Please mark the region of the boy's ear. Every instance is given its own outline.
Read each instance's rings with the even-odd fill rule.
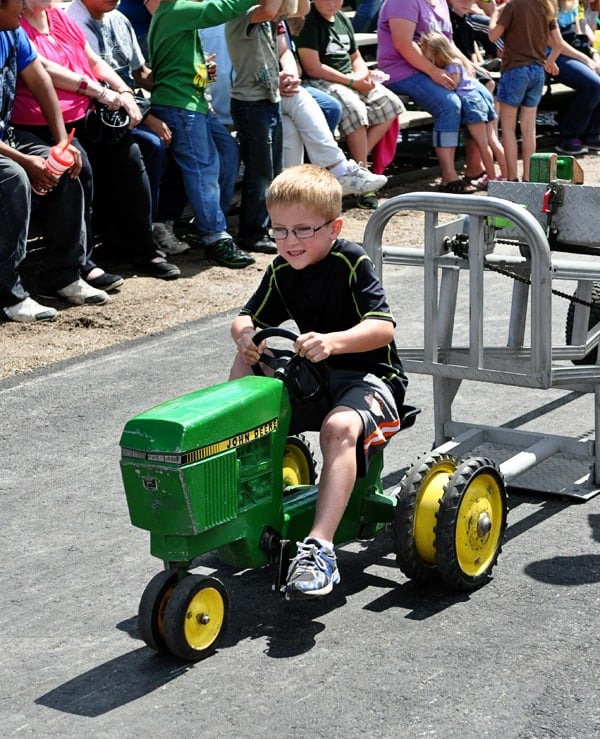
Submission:
[[[342,229],[343,225],[343,217],[339,216],[333,220],[331,224],[332,234],[334,238],[338,237]]]

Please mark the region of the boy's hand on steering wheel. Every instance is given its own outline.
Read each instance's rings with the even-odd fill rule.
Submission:
[[[253,340],[253,336],[258,332],[253,328],[248,328],[241,333],[236,342],[238,352],[245,363],[252,367],[260,361],[260,357],[266,348],[266,341],[261,342],[257,347]]]
[[[312,362],[319,362],[325,360],[331,355],[332,349],[332,344],[328,334],[310,332],[305,334],[301,334],[297,339],[295,343],[295,348],[298,354]]]

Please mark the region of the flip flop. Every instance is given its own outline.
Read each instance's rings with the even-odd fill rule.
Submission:
[[[439,191],[442,192],[456,194],[472,194],[476,192],[477,189],[463,179],[459,179],[444,183],[440,184]]]

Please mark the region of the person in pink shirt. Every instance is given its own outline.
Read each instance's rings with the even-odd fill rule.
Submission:
[[[94,263],[91,251],[97,231],[107,255],[130,261],[138,272],[164,279],[178,278],[180,269],[168,262],[155,246],[151,226],[151,198],[149,182],[140,150],[127,129],[117,143],[103,139],[97,140],[86,124],[86,116],[93,98],[112,109],[123,108],[129,116],[131,127],[140,122],[142,117],[131,90],[111,67],[92,51],[81,28],[60,8],[51,6],[51,0],[26,0],[21,26],[35,47],[57,90],[67,130],[76,129],[74,142],[83,154],[83,165],[81,179],[86,199],[86,226],[88,241],[88,258],[82,274],[91,285],[107,290],[114,289],[124,283],[119,275],[108,275]],[[24,85],[18,84],[12,121],[16,127],[34,132],[48,143],[52,143],[51,136],[36,101]]]

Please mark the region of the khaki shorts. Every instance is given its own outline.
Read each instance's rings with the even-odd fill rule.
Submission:
[[[341,120],[339,126],[340,134],[346,136],[362,126],[371,126],[380,124],[390,120],[401,114],[405,109],[403,104],[396,94],[380,84],[376,84],[373,90],[367,93],[361,93],[347,86],[318,79],[310,79],[309,84],[330,94],[335,97],[341,102],[343,107]]]
[[[356,371],[332,369],[330,373],[330,385],[333,407],[346,406],[357,411],[363,422],[363,432],[357,447],[357,458],[360,476],[365,473],[371,456],[385,447],[387,443],[400,429],[401,424],[395,398],[390,388],[384,381],[372,374],[365,374]]]

